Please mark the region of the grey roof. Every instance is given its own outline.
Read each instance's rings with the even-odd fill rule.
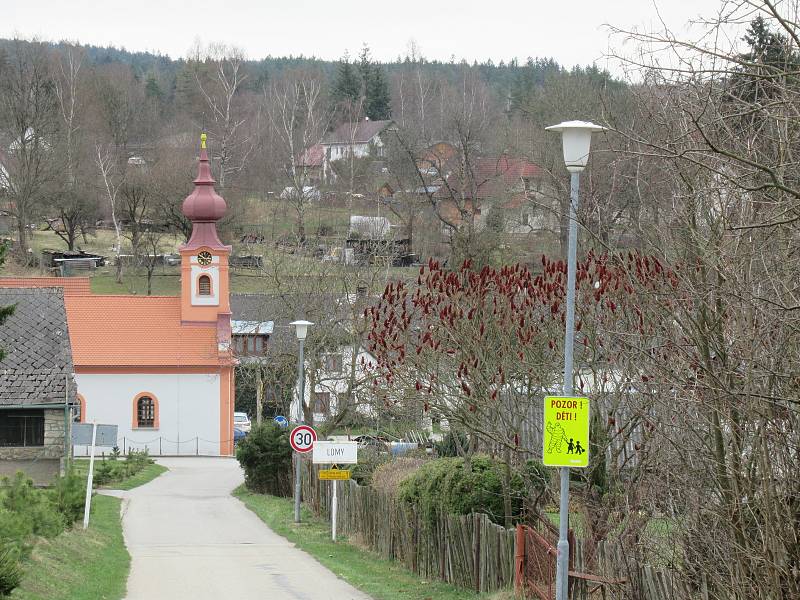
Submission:
[[[345,123],[341,125],[334,131],[326,135],[322,142],[323,145],[337,144],[366,143],[370,141],[378,134],[393,124],[393,120],[363,120],[356,123]]]
[[[330,332],[332,325],[336,328],[348,328],[350,306],[345,298],[330,294],[231,294],[230,302],[233,321],[272,321],[274,325],[269,344],[271,348],[281,353],[286,352],[295,353],[297,345],[294,327],[289,324],[293,321],[303,319],[311,321],[318,325],[327,325],[326,331]],[[308,335],[313,335],[313,326]]]
[[[62,288],[0,288],[0,305],[16,305],[13,313],[0,328],[0,345],[7,354],[0,363],[0,406],[20,406],[40,404],[64,404],[66,395],[71,403],[75,401],[77,391]]]

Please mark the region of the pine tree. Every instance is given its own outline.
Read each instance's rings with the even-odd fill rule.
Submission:
[[[365,114],[372,120],[382,120],[389,119],[391,114],[390,101],[390,97],[387,82],[380,67],[373,66],[371,70],[371,76],[366,85],[366,99]]]
[[[346,102],[357,102],[361,96],[361,81],[359,75],[346,54],[340,62],[332,90],[332,97],[335,103]]]

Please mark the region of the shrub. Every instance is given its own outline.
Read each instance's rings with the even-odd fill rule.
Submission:
[[[436,452],[439,457],[455,457],[459,456],[458,449],[456,443],[456,437],[458,440],[458,444],[462,449],[466,449],[468,446],[468,439],[465,433],[458,431],[450,430],[444,437],[442,441],[435,444],[435,448]]]
[[[12,547],[4,546],[0,550],[0,595],[5,596],[18,586],[22,576],[22,570],[19,563],[19,552]]]
[[[375,489],[393,497],[397,497],[400,484],[414,473],[423,465],[431,459],[423,458],[408,457],[404,456],[378,466],[373,473],[371,485]]]
[[[371,485],[374,471],[392,459],[388,453],[379,451],[376,447],[362,447],[358,449],[358,463],[350,466],[351,474],[351,479],[355,480],[359,485]]]
[[[503,524],[505,513],[503,499],[503,473],[504,465],[484,455],[476,455],[472,457],[470,472],[464,470],[464,459],[459,457],[437,459],[426,463],[400,484],[399,495],[401,500],[418,506],[429,523],[435,521],[437,512],[442,511],[451,514],[465,515],[474,512],[486,513],[495,523]],[[512,518],[520,518],[525,492],[523,477],[515,471],[511,479]]]
[[[85,495],[86,483],[83,477],[78,476],[73,470],[65,476],[58,478],[50,490],[49,490],[51,502],[59,513],[63,515],[64,519],[67,524],[72,523],[82,518],[84,513]]]
[[[33,534],[45,537],[53,537],[64,530],[66,522],[63,515],[59,513],[50,501],[45,490],[40,490],[33,487],[33,482],[21,472],[17,472],[13,479],[3,478],[4,492],[2,503],[3,508],[16,514],[16,518],[28,526]]]
[[[286,497],[290,496],[292,492],[291,476],[292,472],[292,452],[289,441],[289,430],[279,427],[275,422],[266,422],[259,425],[255,425],[247,436],[239,442],[236,452],[236,456],[245,473],[245,486],[252,491]]]

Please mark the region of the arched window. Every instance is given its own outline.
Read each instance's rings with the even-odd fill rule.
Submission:
[[[155,396],[149,393],[141,393],[134,398],[133,409],[133,428],[136,429],[140,428],[157,429],[159,425],[158,402]]]
[[[201,275],[198,279],[198,295],[203,296],[212,296],[212,291],[211,280],[208,275]]]

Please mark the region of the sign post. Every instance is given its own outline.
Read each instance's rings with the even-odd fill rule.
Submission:
[[[88,529],[91,504],[92,487],[93,477],[93,471],[95,454],[97,427],[96,422],[92,422],[92,427],[91,450],[89,467],[88,471],[84,510],[83,527],[84,530]]]
[[[89,468],[87,478],[87,484],[85,498],[83,529],[88,528],[90,514],[95,452],[96,446],[117,446],[117,441],[118,429],[117,425],[99,425],[95,422],[90,423],[76,423],[72,425],[71,440],[73,445],[91,445]]]
[[[319,479],[324,480],[330,480],[332,484],[331,518],[332,530],[332,540],[336,542],[337,534],[338,500],[338,480],[350,479],[350,470],[338,470],[338,464],[357,464],[357,442],[347,441],[343,442],[331,441],[316,442],[313,449],[312,460],[313,464],[333,464],[331,469],[320,470]]]
[[[301,468],[301,454],[308,452],[312,449],[317,439],[316,431],[311,427],[307,425],[298,425],[290,432],[290,445],[295,451],[295,467],[296,471],[294,497],[294,523],[300,523],[301,481],[302,483]]]

